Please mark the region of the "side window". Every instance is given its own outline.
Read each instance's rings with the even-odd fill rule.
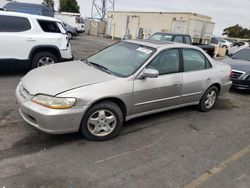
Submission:
[[[174,37],[174,42],[183,43],[184,43],[183,38],[182,36],[178,36],[178,35]]]
[[[204,55],[200,52],[196,50],[190,49],[183,49],[183,53],[184,67],[184,72],[194,71],[198,70],[202,70],[206,69],[211,68],[211,64],[210,63]]]
[[[243,42],[239,42],[239,46],[244,46],[246,44]]]
[[[217,38],[211,38],[211,43],[216,44],[220,43],[219,42]]]
[[[185,36],[186,45],[187,44],[193,45],[192,44],[192,42],[190,37],[189,36]]]
[[[61,33],[61,31],[58,26],[57,23],[58,22],[48,21],[42,20],[38,20],[38,22],[44,32],[55,33]]]
[[[26,18],[22,17],[8,16],[0,15],[0,32],[22,32],[27,31],[31,29],[31,26],[29,20]]]
[[[57,22],[59,23],[57,23],[59,28],[62,34],[63,32],[64,34],[67,33],[66,29],[66,25],[65,27],[62,23]]]
[[[180,63],[179,58],[179,50],[177,49],[170,49],[172,50],[167,50],[162,52],[149,64],[147,68],[155,69],[158,70],[160,75],[174,73],[179,72],[179,67]]]

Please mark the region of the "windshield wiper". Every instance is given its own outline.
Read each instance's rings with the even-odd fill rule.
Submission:
[[[99,69],[100,70],[101,70],[107,73],[112,75],[112,72],[107,68],[99,64],[93,62],[89,62],[86,58],[85,63],[89,65],[89,66],[93,66]]]
[[[87,65],[92,66],[90,62],[86,59],[82,59],[79,61],[81,61],[87,64]]]

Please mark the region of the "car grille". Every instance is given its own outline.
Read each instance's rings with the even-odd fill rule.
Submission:
[[[232,73],[232,79],[237,79],[241,77],[244,73],[242,72],[233,70]]]

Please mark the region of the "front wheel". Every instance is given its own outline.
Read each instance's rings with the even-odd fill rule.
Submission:
[[[214,106],[217,100],[219,91],[217,87],[213,86],[209,88],[205,93],[200,101],[199,105],[199,109],[200,111],[205,112],[210,111]]]
[[[87,139],[95,141],[102,141],[111,139],[119,135],[123,122],[123,115],[121,110],[115,103],[107,101],[108,102],[105,102],[99,103],[93,106],[86,112],[84,116],[81,124],[80,129],[81,134],[85,136]]]

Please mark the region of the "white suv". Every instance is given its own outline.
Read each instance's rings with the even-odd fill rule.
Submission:
[[[60,20],[48,17],[12,12],[0,11],[0,65],[5,64],[9,67],[15,68],[11,64],[18,62],[21,64],[25,65],[29,68],[34,68],[55,63],[60,62],[71,60],[73,59],[70,43],[68,36]]]

